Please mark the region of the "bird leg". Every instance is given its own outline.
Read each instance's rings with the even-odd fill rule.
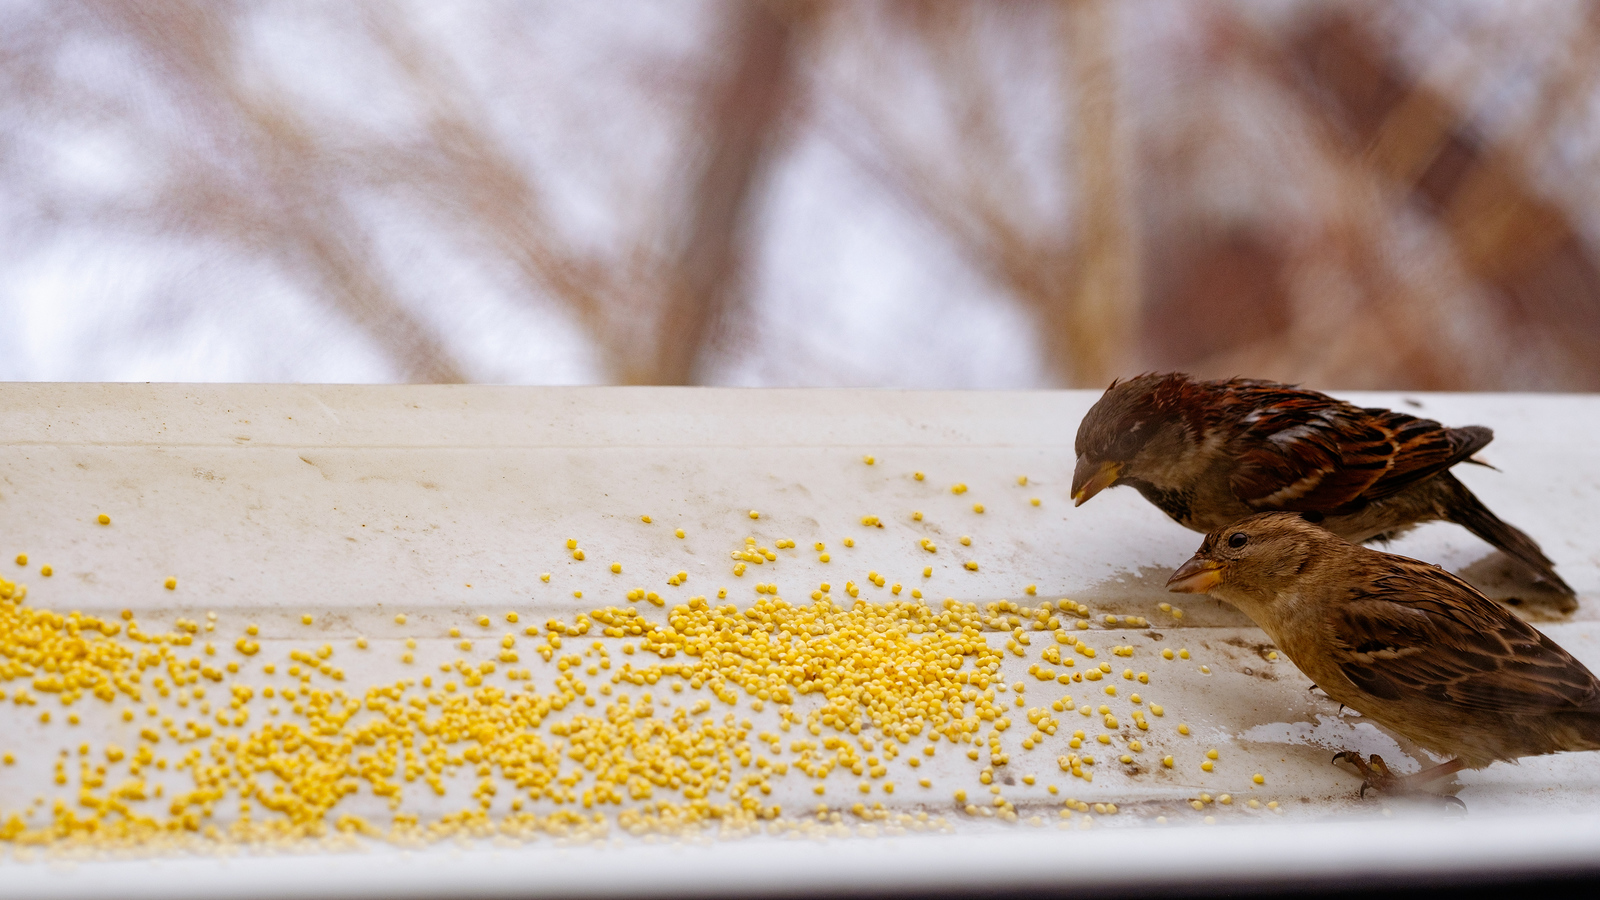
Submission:
[[[1364,798],[1367,789],[1372,788],[1389,795],[1426,794],[1425,786],[1431,783],[1450,776],[1464,768],[1465,764],[1458,758],[1407,776],[1399,776],[1392,773],[1380,756],[1373,754],[1365,761],[1357,751],[1342,751],[1334,756],[1333,762],[1345,761],[1353,765],[1363,778],[1360,795]]]
[[[1404,781],[1418,786],[1440,780],[1455,774],[1463,769],[1466,765],[1459,759],[1453,759],[1446,762],[1407,776]]]

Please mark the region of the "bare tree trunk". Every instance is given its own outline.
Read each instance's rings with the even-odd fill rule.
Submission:
[[[728,39],[733,63],[708,92],[703,121],[704,157],[690,192],[690,211],[681,242],[664,278],[665,295],[656,331],[653,359],[646,368],[621,367],[630,381],[690,385],[703,379],[704,360],[739,303],[742,246],[751,217],[750,199],[767,167],[777,126],[781,123],[794,91],[794,39],[791,28],[767,4],[734,0],[728,5],[731,20]]]
[[[1119,117],[1115,46],[1115,5],[1109,0],[1070,0],[1064,18],[1071,90],[1077,95],[1075,178],[1081,189],[1079,260],[1075,281],[1061,313],[1049,317],[1058,334],[1057,345],[1066,349],[1068,381],[1075,387],[1098,387],[1125,373],[1133,358],[1133,342],[1137,329],[1140,301],[1136,234],[1127,197],[1127,167],[1131,159]]]

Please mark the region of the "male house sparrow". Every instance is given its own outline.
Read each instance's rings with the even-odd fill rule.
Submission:
[[[1575,595],[1531,537],[1499,519],[1447,470],[1489,444],[1494,432],[1483,426],[1447,428],[1434,421],[1380,408],[1361,408],[1314,391],[1266,381],[1239,378],[1202,382],[1180,373],[1144,375],[1113,383],[1080,423],[1075,444],[1077,462],[1071,489],[1078,506],[1109,486],[1129,484],[1177,522],[1197,531],[1208,532],[1259,511],[1299,511],[1350,542],[1392,537],[1423,521],[1445,520],[1458,524],[1512,557],[1569,599]]]
[[[1293,513],[1266,513],[1250,517],[1208,534],[1196,554],[1170,577],[1169,590],[1208,594],[1240,608],[1327,696],[1451,761],[1404,779],[1391,776],[1378,757],[1365,764],[1355,752],[1338,755],[1366,771],[1366,786],[1398,790],[1501,760],[1566,751],[1600,749],[1600,681],[1561,647],[1460,579],[1429,564],[1351,544]]]

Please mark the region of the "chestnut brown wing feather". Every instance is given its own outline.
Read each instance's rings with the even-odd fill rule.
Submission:
[[[1492,439],[1492,431],[1482,427],[1446,428],[1437,422],[1385,409],[1362,409],[1315,392],[1239,384],[1231,410],[1243,427],[1235,446],[1238,463],[1231,478],[1231,487],[1241,500],[1256,509],[1341,514],[1389,496],[1445,470],[1478,451]]]
[[[1453,576],[1424,564],[1407,561],[1386,566],[1385,571],[1369,580],[1348,601],[1331,607],[1326,625],[1340,670],[1366,693],[1390,700],[1423,699],[1488,713],[1525,714],[1600,710],[1600,684],[1589,670],[1551,640]]]

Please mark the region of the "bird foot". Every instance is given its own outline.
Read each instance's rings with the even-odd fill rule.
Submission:
[[[1380,756],[1374,754],[1364,760],[1359,752],[1343,751],[1334,755],[1332,762],[1337,763],[1342,761],[1351,764],[1364,779],[1359,794],[1364,799],[1366,791],[1371,788],[1390,796],[1402,796],[1436,800],[1445,807],[1465,812],[1465,803],[1455,796],[1435,794],[1425,789],[1426,785],[1451,775],[1464,767],[1458,759],[1422,771],[1410,776],[1400,776],[1393,773]]]
[[[1360,753],[1355,751],[1343,751],[1334,755],[1332,762],[1337,763],[1342,761],[1351,764],[1364,779],[1359,793],[1362,799],[1369,788],[1378,790],[1386,794],[1403,793],[1403,778],[1392,773],[1380,756],[1374,754],[1365,760]]]

